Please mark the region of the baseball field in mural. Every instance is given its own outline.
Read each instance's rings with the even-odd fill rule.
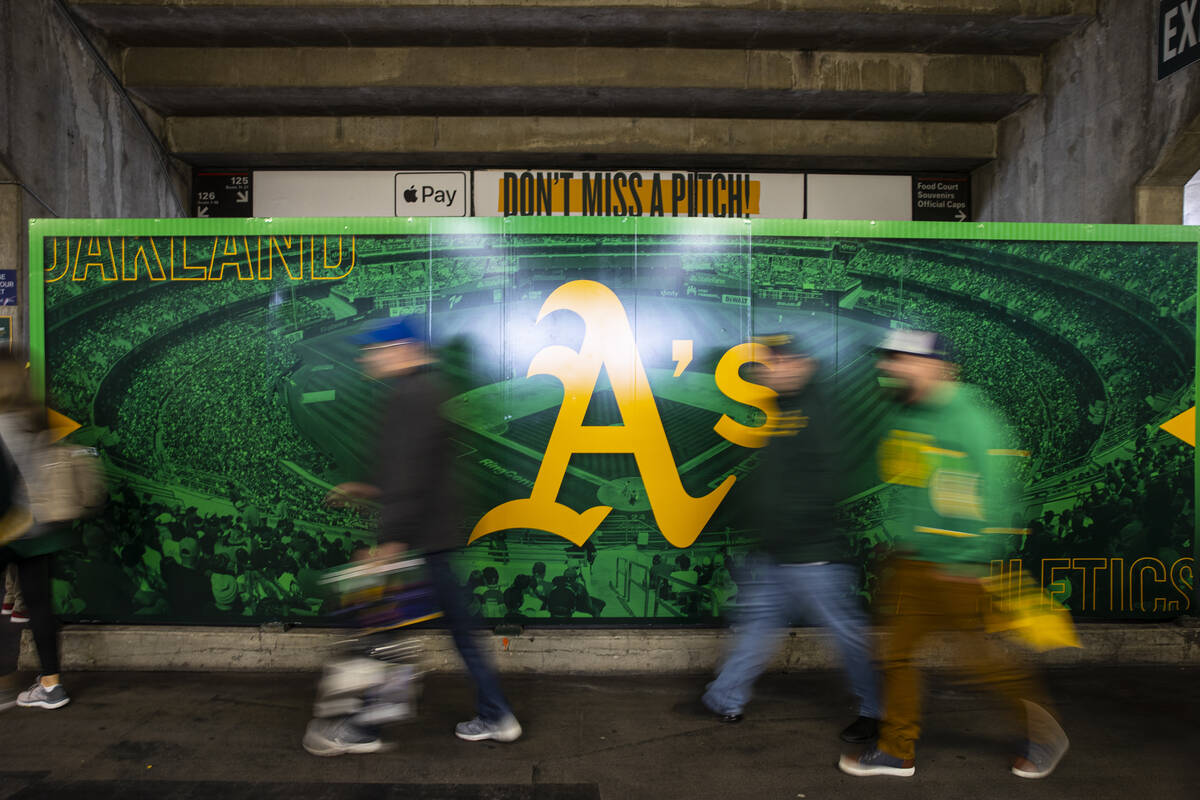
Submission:
[[[442,410],[452,426],[463,498],[458,574],[480,618],[529,624],[716,624],[737,603],[739,568],[754,538],[754,483],[765,413],[740,367],[753,360],[755,335],[791,331],[815,357],[835,400],[845,474],[838,522],[864,574],[864,600],[869,598],[892,536],[892,493],[879,477],[876,452],[893,410],[880,391],[873,349],[890,328],[937,329],[954,343],[965,380],[975,384],[1006,426],[1020,465],[1012,551],[994,571],[1028,570],[1079,617],[1175,616],[1190,609],[1195,530],[1194,447],[1160,427],[1195,405],[1197,243],[1191,230],[1164,228],[869,223],[470,219],[466,220],[38,221],[31,224],[33,363],[50,407],[79,425],[70,438],[101,452],[113,494],[102,515],[79,523],[82,544],[59,560],[54,596],[60,615],[75,620],[216,622],[317,621],[326,602],[317,577],[371,538],[371,518],[322,504],[331,485],[370,478],[377,409],[386,389],[360,371],[351,337],[389,317],[416,315],[426,327],[454,394]]]

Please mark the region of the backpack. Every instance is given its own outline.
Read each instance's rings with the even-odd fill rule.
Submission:
[[[93,448],[67,444],[51,444],[40,449],[36,456],[38,469],[36,476],[26,482],[29,491],[31,510],[35,519],[40,523],[60,522],[77,519],[95,513],[103,506],[107,498],[107,492],[97,451]]]
[[[13,504],[14,486],[17,474],[11,463],[6,450],[0,454],[0,546],[5,545],[9,542],[21,538],[32,526],[34,520],[27,509]],[[0,450],[4,449],[2,443],[0,443]]]

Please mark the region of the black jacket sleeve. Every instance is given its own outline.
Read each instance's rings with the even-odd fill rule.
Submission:
[[[376,460],[376,485],[381,489],[379,541],[384,542],[401,542],[416,550],[427,552],[447,550],[457,546],[452,495],[453,477],[451,473],[453,458],[448,425],[439,412],[445,394],[435,376],[428,371],[398,379],[381,423]]]

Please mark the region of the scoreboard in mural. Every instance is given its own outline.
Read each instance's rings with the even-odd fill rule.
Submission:
[[[1002,421],[1022,465],[1010,519],[1021,535],[993,573],[1029,572],[1079,617],[1170,617],[1190,610],[1195,550],[1194,411],[1197,249],[1195,233],[1182,228],[581,219],[339,220],[36,221],[31,224],[33,364],[50,408],[78,425],[70,437],[101,452],[113,493],[102,515],[78,523],[80,545],[58,559],[54,596],[60,615],[77,620],[235,622],[318,619],[327,603],[317,579],[371,537],[372,518],[322,504],[332,485],[370,477],[372,433],[384,387],[363,375],[351,339],[386,318],[419,315],[454,393],[445,405],[464,499],[456,570],[475,614],[489,621],[583,625],[641,621],[714,624],[737,605],[740,567],[755,538],[755,475],[773,407],[741,368],[756,358],[755,334],[791,331],[814,353],[837,410],[844,476],[836,522],[863,574],[867,601],[886,561],[898,509],[876,461],[893,409],[881,397],[873,349],[890,328],[937,329],[954,343],[963,372]]]

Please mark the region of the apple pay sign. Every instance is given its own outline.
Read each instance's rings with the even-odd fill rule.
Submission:
[[[395,213],[397,217],[420,216],[466,216],[468,212],[467,172],[408,172],[395,174]]]

